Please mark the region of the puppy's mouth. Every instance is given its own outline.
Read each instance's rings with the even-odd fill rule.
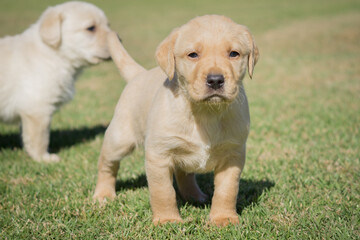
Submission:
[[[109,61],[111,60],[111,56],[105,56],[107,57],[100,56],[97,56],[93,57],[91,61],[90,62],[90,63],[95,64],[97,64],[104,61]]]
[[[100,57],[98,58],[102,60],[100,61],[108,61],[112,60],[111,56],[107,56],[109,57]]]
[[[212,94],[202,99],[203,102],[212,102],[217,103],[224,102],[228,102],[229,100],[228,98],[220,94],[214,93],[216,94]]]
[[[108,61],[112,59],[110,55],[105,55],[107,56],[96,56],[97,59],[101,61]]]

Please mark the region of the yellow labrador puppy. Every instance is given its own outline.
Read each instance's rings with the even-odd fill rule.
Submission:
[[[102,202],[106,198],[115,198],[115,184],[120,160],[132,151],[136,145],[144,141],[146,154],[146,171],[154,223],[181,222],[173,186],[173,174],[175,176],[180,193],[185,200],[206,201],[206,196],[197,185],[194,173],[203,173],[214,171],[215,188],[210,215],[210,221],[218,226],[239,222],[236,206],[240,175],[245,163],[246,142],[250,125],[248,104],[242,81],[247,68],[251,78],[259,55],[257,47],[248,29],[223,16],[209,15],[196,18],[172,32],[159,46],[156,52],[156,59],[161,67],[146,71],[133,61],[116,38],[114,32],[108,36],[110,52],[120,71],[129,82],[122,94],[116,108],[114,116],[106,132],[99,160],[98,177],[94,198]]]
[[[52,115],[59,106],[72,99],[74,92],[74,80],[84,66],[97,63],[110,57],[107,46],[106,35],[110,30],[108,26],[108,21],[103,11],[91,4],[82,2],[68,2],[47,9],[41,16],[38,21],[21,34],[0,39],[0,121],[12,123],[21,121],[22,129],[22,137],[24,146],[29,155],[36,161],[54,162],[60,160],[57,155],[48,153],[49,135],[50,124]]]

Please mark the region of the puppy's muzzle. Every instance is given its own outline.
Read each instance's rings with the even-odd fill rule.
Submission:
[[[215,90],[219,89],[223,87],[225,82],[224,76],[221,74],[209,74],[208,76],[207,74],[206,84],[208,87],[214,90]]]
[[[112,57],[110,55],[109,57],[101,58],[103,61],[108,61],[112,60]]]

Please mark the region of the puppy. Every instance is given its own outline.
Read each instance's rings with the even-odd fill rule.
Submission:
[[[156,59],[160,67],[146,71],[135,63],[120,44],[113,32],[108,37],[110,52],[120,71],[129,82],[122,94],[116,108],[114,116],[106,132],[98,164],[98,178],[94,196],[96,200],[102,201],[106,198],[115,198],[115,184],[120,160],[132,151],[137,144],[144,142],[146,155],[145,164],[154,224],[182,221],[178,211],[173,183],[173,175],[175,175],[180,194],[185,200],[206,201],[207,196],[202,192],[196,182],[194,173],[203,173],[214,171],[215,187],[210,214],[210,222],[220,226],[239,222],[236,206],[240,175],[245,163],[246,142],[250,125],[248,102],[242,82],[247,68],[251,78],[259,55],[258,49],[251,34],[245,26],[239,25],[224,16],[208,15],[194,19],[172,32],[157,48]]]
[[[23,145],[26,151],[36,161],[54,162],[61,160],[57,155],[48,153],[50,123],[53,114],[58,107],[72,99],[74,92],[74,81],[82,68],[91,64],[96,64],[111,57],[107,47],[106,35],[110,30],[108,26],[108,21],[103,11],[91,4],[82,2],[68,2],[47,9],[41,16],[38,21],[21,34],[0,39],[0,118],[3,122],[12,123],[21,121]]]

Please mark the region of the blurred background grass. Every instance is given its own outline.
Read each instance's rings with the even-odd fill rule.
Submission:
[[[159,1],[123,1],[90,1],[104,10],[114,30],[118,32],[130,54],[140,63],[148,68],[156,66],[154,55],[156,46],[176,27],[196,16],[207,14],[223,14],[250,28],[260,49],[260,60],[256,67],[253,81],[246,77],[245,83],[250,105],[252,125],[248,143],[247,161],[240,185],[237,210],[240,215],[241,225],[219,229],[206,225],[210,205],[195,206],[179,201],[181,214],[188,222],[180,225],[170,225],[158,228],[153,227],[143,164],[144,152],[140,149],[123,161],[118,177],[116,200],[102,208],[92,204],[91,198],[96,178],[96,164],[105,129],[112,117],[114,108],[125,84],[112,63],[108,62],[86,69],[76,84],[77,93],[73,101],[65,106],[54,116],[51,138],[51,150],[58,152],[62,159],[62,163],[50,165],[35,163],[21,150],[18,126],[0,124],[0,239],[60,238],[91,239],[95,238],[160,239],[238,239],[242,238],[343,239],[358,239],[360,234],[360,167],[359,163],[360,91],[360,2],[351,0],[287,1],[280,0],[240,1],[233,0],[217,1]],[[36,20],[48,5],[54,5],[62,1],[27,1],[1,0],[0,5],[0,37],[20,33]],[[198,176],[201,188],[211,196],[213,189],[212,174]]]

